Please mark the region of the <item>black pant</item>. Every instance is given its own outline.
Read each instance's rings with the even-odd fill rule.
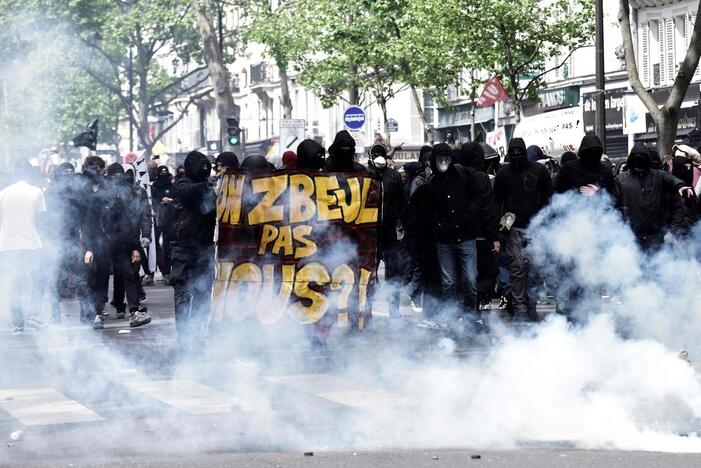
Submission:
[[[60,321],[60,303],[62,292],[68,288],[71,282],[71,278],[77,276],[79,267],[82,263],[81,250],[78,246],[79,238],[73,242],[66,242],[62,245],[52,245],[55,255],[53,269],[53,278],[49,280],[50,296],[52,312],[52,319],[57,322]]]
[[[131,260],[131,252],[116,251],[112,253],[113,277],[113,304],[118,312],[124,312],[128,305],[130,311],[138,309],[140,300],[139,285],[141,281],[139,275],[139,263],[133,263]],[[127,304],[124,303],[125,295]]]
[[[111,258],[108,252],[94,253],[94,259],[92,265],[86,265],[83,263],[80,269],[78,294],[81,312],[80,319],[84,322],[90,321],[94,319],[97,314],[101,315],[104,311],[105,306],[108,300],[108,295],[109,279],[111,272]]]
[[[490,302],[494,293],[498,274],[499,268],[495,253],[492,250],[492,243],[484,239],[477,239],[477,283],[476,285],[478,305],[486,304]]]
[[[402,267],[400,257],[400,245],[397,240],[382,242],[378,249],[377,265],[379,266],[380,260],[384,262],[385,269],[384,276],[384,289],[387,294],[390,316],[396,318],[400,317],[400,311],[399,313],[402,277]]]
[[[155,235],[157,251],[158,268],[163,275],[170,275],[172,257],[171,234],[168,229],[164,229],[159,226],[156,226],[155,231]],[[161,241],[161,236],[162,238],[162,244]]]
[[[177,342],[178,350],[186,354],[190,354],[202,349],[207,330],[207,324],[210,311],[212,286],[214,281],[214,246],[196,247],[175,245],[173,248],[171,276],[171,283],[174,288],[174,296]]]

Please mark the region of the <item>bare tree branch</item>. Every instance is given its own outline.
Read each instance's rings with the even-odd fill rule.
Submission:
[[[195,95],[191,96],[184,108],[180,112],[179,116],[172,122],[156,135],[154,136],[154,140],[151,148],[155,142],[159,140],[162,136],[166,134],[173,128],[183,119],[186,114],[188,109],[195,101],[204,97],[212,93],[211,89],[205,92]]]
[[[649,111],[656,123],[659,119],[660,111],[653,97],[645,88],[640,79],[634,51],[630,21],[630,9],[629,0],[620,0],[619,21],[621,26],[626,68],[629,80],[633,89]]]

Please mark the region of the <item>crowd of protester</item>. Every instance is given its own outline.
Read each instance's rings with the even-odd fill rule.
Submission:
[[[24,330],[23,298],[47,291],[51,298],[51,320],[60,321],[60,300],[71,288],[77,292],[81,320],[100,330],[110,313],[136,327],[150,323],[144,286],[153,283],[153,273],[145,260],[150,242],[157,242],[157,265],[165,282],[173,287],[177,335],[180,348],[196,347],[205,334],[215,273],[216,201],[220,176],[226,171],[262,171],[291,170],[374,174],[382,183],[382,214],[377,233],[377,260],[384,265],[382,290],[387,294],[390,317],[399,320],[402,294],[408,294],[412,310],[423,315],[422,326],[439,328],[457,325],[476,333],[488,331],[481,312],[497,303],[519,324],[537,321],[537,273],[529,260],[529,223],[557,193],[571,192],[583,197],[609,197],[628,223],[642,250],[655,250],[674,237],[683,236],[698,218],[698,198],[693,188],[695,167],[701,162],[700,154],[688,146],[678,145],[664,159],[643,144],[635,144],[626,161],[615,168],[604,154],[600,138],[590,133],[583,138],[578,153],[563,153],[559,162],[546,157],[540,148],[513,137],[503,160],[488,144],[443,142],[420,148],[418,160],[399,167],[394,161],[395,149],[377,143],[369,149],[365,166],[357,159],[355,141],[347,131],[339,132],[327,150],[313,139],[300,142],[296,152],[284,152],[279,169],[259,154],[240,159],[234,152],[223,152],[214,160],[193,150],[173,175],[168,167],[151,164],[150,195],[136,183],[136,168],[131,164],[108,164],[98,156],[86,157],[78,174],[73,164],[64,163],[54,167],[49,184],[43,190],[28,162],[18,161],[13,169],[14,181],[0,192],[0,250],[6,270],[11,266],[9,303],[16,332]],[[558,311],[568,316],[567,299],[559,298]],[[111,300],[109,294],[110,276],[113,284]]]

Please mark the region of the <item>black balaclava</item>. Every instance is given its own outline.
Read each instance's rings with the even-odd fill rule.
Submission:
[[[675,156],[672,160],[672,168],[671,172],[674,176],[683,181],[686,186],[693,186],[693,165],[692,160],[682,156]]]
[[[107,167],[107,177],[116,183],[120,185],[126,185],[131,186],[131,181],[126,177],[126,173],[121,163],[114,163]]]
[[[336,134],[334,141],[328,150],[329,156],[335,160],[340,169],[349,171],[353,169],[353,165],[355,157],[355,149],[356,145],[355,141],[348,131],[342,130]]]
[[[240,168],[244,171],[249,172],[255,172],[267,170],[270,170],[270,165],[268,161],[264,156],[260,155],[252,155],[245,158],[242,163]]]
[[[573,152],[569,151],[562,154],[560,160],[560,165],[563,166],[567,163],[578,159],[577,155]]]
[[[481,171],[485,171],[485,155],[484,148],[479,143],[473,142],[466,142],[460,149],[460,163],[464,165]]]
[[[419,158],[418,160],[420,164],[421,162],[422,167],[429,166],[432,151],[432,147],[427,145],[420,147],[419,154]]]
[[[297,169],[302,170],[307,170],[318,171],[323,170],[325,162],[325,151],[324,147],[314,140],[310,139],[306,139],[299,144],[297,148]]]
[[[507,153],[510,158],[510,164],[514,167],[518,169],[522,169],[526,166],[528,162],[526,145],[522,138],[512,138],[509,144]]]
[[[75,172],[75,168],[72,164],[68,162],[64,162],[54,168],[52,175],[52,180],[56,181],[57,180],[64,178],[72,177]],[[66,173],[66,171],[70,171],[70,173]]]
[[[172,177],[167,166],[159,166],[157,170],[156,176],[156,180],[153,182],[154,186],[159,187],[166,187],[170,185],[172,181]]]
[[[176,167],[176,174],[175,179],[177,180],[187,175],[184,167],[183,165]]]
[[[660,155],[658,151],[650,148],[649,153],[650,153],[651,167],[653,169],[658,169],[658,170],[662,168],[662,161]]]
[[[584,165],[590,167],[594,167],[600,162],[603,155],[603,146],[598,136],[592,133],[591,133],[584,136],[579,147],[578,156]]]
[[[234,170],[238,170],[240,166],[239,161],[237,156],[234,152],[230,151],[224,151],[219,154],[216,159],[216,163],[222,165],[226,167]]]
[[[197,151],[191,151],[187,156],[184,163],[186,177],[195,182],[204,182],[210,177],[212,165],[205,155]]]
[[[630,153],[626,163],[626,168],[635,174],[642,175],[650,171],[652,162],[651,161],[649,150],[643,143],[636,143]]]

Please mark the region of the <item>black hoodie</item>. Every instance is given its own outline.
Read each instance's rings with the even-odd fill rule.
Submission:
[[[367,172],[366,168],[361,164],[355,161],[355,141],[351,135],[345,130],[341,130],[336,136],[333,143],[328,150],[329,155],[325,164],[327,172]]]
[[[176,180],[175,187],[177,201],[176,210],[176,245],[196,248],[209,246],[213,244],[216,221],[216,197],[214,189],[210,184],[208,179],[211,171],[211,162],[201,153],[193,150],[186,158],[184,164],[186,175]]]
[[[668,172],[649,168],[650,159],[649,150],[643,144],[637,143],[633,148],[628,158],[628,165],[637,161],[648,168],[641,171],[627,170],[619,174],[615,179],[616,204],[630,224],[633,231],[639,239],[646,239],[660,242],[666,227],[670,227],[679,232],[683,232],[689,227],[689,219],[678,191],[685,184]]]
[[[310,139],[306,139],[299,144],[297,148],[297,170],[319,171],[323,170],[325,165],[324,155],[325,155],[324,147],[315,141]]]
[[[594,185],[604,190],[610,194],[613,194],[614,186],[614,180],[611,168],[601,162],[601,156],[603,153],[603,145],[596,134],[588,134],[583,137],[579,150],[579,157],[564,164],[558,173],[555,179],[555,192],[562,193],[571,190],[577,190],[581,187],[587,185]]]
[[[442,173],[436,170],[435,160],[438,155],[447,154],[452,155],[452,151],[448,145],[444,143],[434,146],[432,161],[433,174],[428,181],[428,200],[433,211],[428,215],[432,217],[434,237],[437,242],[448,244],[455,244],[468,240],[473,240],[482,232],[488,240],[496,240],[498,222],[491,185],[485,173],[483,181],[476,179],[472,172],[465,167],[452,161],[446,172]]]
[[[496,203],[502,215],[507,212],[515,213],[516,218],[513,227],[525,229],[533,216],[539,212],[549,202],[553,191],[551,175],[543,164],[526,160],[517,165],[513,162],[508,163],[497,172],[494,182],[494,194]],[[523,140],[519,138],[512,138],[508,148],[518,147],[523,151],[525,160],[526,147]]]

